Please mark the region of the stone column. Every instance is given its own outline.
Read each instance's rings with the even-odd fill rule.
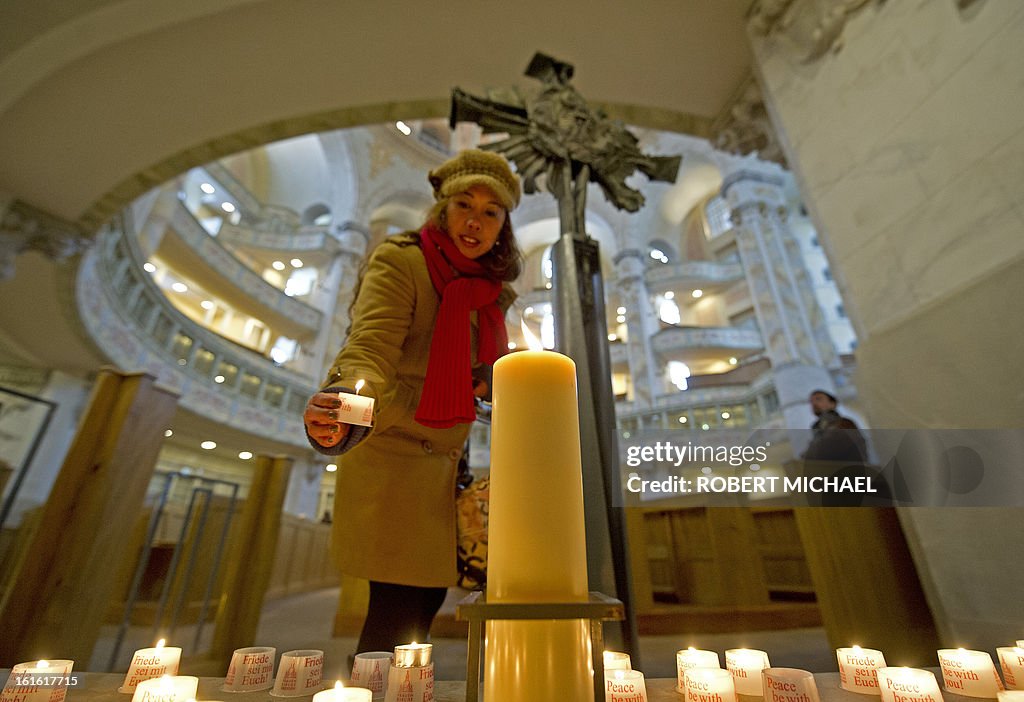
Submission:
[[[775,384],[786,425],[790,430],[794,451],[797,455],[804,449],[808,438],[806,430],[814,420],[806,399],[812,390],[819,388],[834,392],[833,382],[827,366],[836,364],[836,357],[821,310],[816,300],[795,239],[786,225],[784,200],[779,179],[759,173],[739,171],[726,178],[722,191],[731,208],[738,249],[753,300],[764,343],[775,374]]]
[[[350,321],[349,310],[354,299],[356,292],[360,268],[367,255],[370,238],[370,232],[368,228],[353,222],[343,222],[337,229],[335,236],[339,246],[339,253],[333,262],[329,276],[334,293],[333,307],[324,310],[325,318],[331,321],[319,332],[314,352],[318,370],[314,375],[322,377],[345,341]]]
[[[614,257],[622,305],[626,308],[626,320],[628,335],[627,354],[633,387],[634,401],[637,407],[652,407],[661,386],[657,366],[651,344],[651,335],[656,331],[647,288],[644,278],[645,263],[643,253],[636,249],[625,249]]]

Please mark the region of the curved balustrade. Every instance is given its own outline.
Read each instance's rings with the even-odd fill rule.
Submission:
[[[119,221],[98,235],[97,244],[83,257],[76,281],[76,297],[79,315],[93,341],[115,365],[128,370],[141,370],[156,376],[160,382],[181,394],[180,405],[197,414],[250,433],[297,446],[307,446],[301,416],[308,397],[316,390],[313,379],[278,366],[261,356],[236,345],[197,324],[173,307],[142,267],[142,258],[134,238],[124,234]],[[214,377],[223,377],[223,383],[216,383]]]
[[[744,277],[742,268],[739,263],[720,263],[709,261],[692,261],[671,265],[665,265],[650,267],[645,273],[645,281],[651,289],[681,287],[698,287],[709,288],[719,284],[736,282]]]
[[[638,407],[635,402],[616,401],[616,413],[619,420],[653,412],[665,412],[669,413],[689,410],[696,407],[720,405],[741,404],[754,401],[757,397],[774,387],[772,372],[768,370],[749,384],[726,385],[703,388],[693,388],[657,396],[650,407]]]
[[[312,252],[334,254],[341,250],[337,241],[330,233],[331,225],[302,227],[290,232],[281,232],[275,229],[261,228],[259,223],[255,224],[244,223],[236,224],[225,222],[218,233],[217,239],[231,246],[259,248],[299,253],[304,252]]]
[[[266,281],[237,258],[214,237],[210,236],[183,202],[179,202],[171,218],[173,233],[169,232],[164,236],[175,236],[189,247],[195,255],[210,268],[211,274],[237,289],[239,295],[235,296],[256,303],[266,311],[252,315],[263,318],[292,338],[313,336],[323,323],[323,315],[321,311],[301,301],[288,296]],[[221,295],[229,300],[231,295]]]
[[[665,353],[693,349],[754,350],[759,350],[764,347],[760,332],[756,330],[728,327],[686,327],[679,326],[662,329],[651,336],[653,351]]]

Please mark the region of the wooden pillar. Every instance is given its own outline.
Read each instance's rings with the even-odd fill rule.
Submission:
[[[293,461],[291,457],[258,455],[256,459],[253,481],[241,512],[237,544],[226,556],[224,585],[220,598],[210,655],[226,668],[235,649],[254,645],[264,598],[270,582],[275,560],[284,504]]]
[[[939,645],[938,635],[894,508],[864,508],[834,507],[829,508],[796,508],[794,512],[828,637],[833,648],[856,644],[884,651],[888,665],[929,666]]]
[[[88,662],[116,584],[117,569],[111,562],[125,555],[125,535],[132,533],[140,514],[166,428],[170,425],[178,399],[174,393],[156,386],[154,377],[143,373],[124,373],[102,368],[69,451],[40,516],[39,526],[30,538],[0,606],[4,632],[0,639],[0,668],[22,661],[56,657]]]
[[[717,594],[719,605],[767,605],[770,600],[763,561],[757,546],[757,539],[752,516],[748,508],[740,507],[713,506],[707,508],[706,515],[718,585]]]

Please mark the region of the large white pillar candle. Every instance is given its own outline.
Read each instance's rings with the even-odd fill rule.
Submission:
[[[532,603],[585,602],[589,599],[584,524],[581,459],[575,364],[568,357],[551,351],[524,351],[506,355],[494,364],[491,454],[487,601],[494,603]],[[593,677],[588,620],[559,621],[487,621],[483,697],[489,702],[594,702]]]
[[[1010,690],[1024,690],[1024,648],[1019,647],[1001,647],[996,649],[1006,686]]]
[[[763,691],[761,670],[770,666],[769,658],[766,652],[760,650],[746,649],[730,649],[725,652],[726,667],[733,676],[737,694],[752,696],[763,696]]]
[[[854,646],[849,648],[840,648],[836,650],[841,686],[845,690],[856,693],[878,695],[879,691],[876,669],[886,666],[882,651]]]
[[[967,650],[962,649],[942,649],[937,652],[946,690],[959,695],[982,698],[995,698],[998,691],[1005,689],[995,669],[991,657],[987,652]]]
[[[905,667],[883,667],[876,670],[879,687],[881,702],[942,702],[943,698],[934,674],[930,671]]]

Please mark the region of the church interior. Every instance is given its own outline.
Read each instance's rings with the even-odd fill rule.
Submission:
[[[628,600],[628,624],[607,623],[608,642],[630,647],[649,678],[676,678],[677,649],[764,648],[776,664],[825,674],[838,670],[835,649],[855,644],[885,651],[889,664],[938,669],[937,649],[987,650],[1024,645],[1024,485],[1016,475],[1024,452],[1024,164],[1024,5],[1014,0],[683,0],[673,3],[447,3],[338,3],[327,0],[71,0],[61,3],[7,0],[0,16],[0,670],[35,659],[74,659],[76,671],[125,674],[134,652],[165,636],[183,649],[182,674],[221,677],[234,649],[253,645],[326,650],[325,677],[344,674],[366,611],[366,582],[338,573],[331,538],[337,464],[309,447],[301,414],[346,338],[361,270],[382,240],[420,227],[433,200],[426,173],[463,149],[494,146],[501,138],[470,122],[449,123],[453,87],[498,100],[537,89],[524,70],[536,51],[573,65],[572,85],[601,116],[629,128],[643,154],[682,157],[673,180],[629,176],[644,203],[635,213],[621,210],[593,183],[586,189],[585,234],[598,243],[612,421],[596,427],[619,451],[603,489],[614,521],[587,515],[589,588]],[[817,390],[868,437],[869,462],[899,478],[895,506],[818,508],[784,498],[631,492],[626,485],[735,474],[692,461],[634,460],[642,447],[725,444],[768,446],[754,469],[760,477],[790,475],[810,441]],[[510,215],[525,264],[506,321],[510,352],[535,344],[558,351],[560,204],[542,187]],[[433,626],[437,680],[465,680],[467,625],[454,612],[465,591],[453,589]],[[489,475],[492,426],[480,420],[472,426],[466,462],[477,478]],[[585,487],[601,480],[600,467],[583,467]]]

